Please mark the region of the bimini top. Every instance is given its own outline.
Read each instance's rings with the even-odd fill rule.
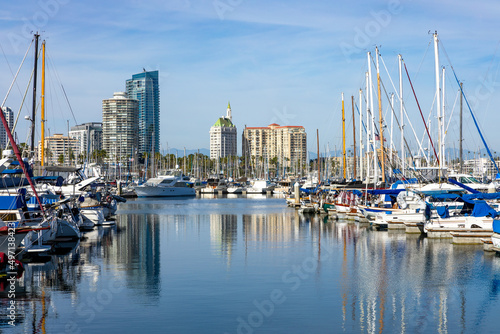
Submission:
[[[44,169],[45,171],[52,172],[75,172],[81,169],[81,167],[77,167],[59,166],[45,166]]]

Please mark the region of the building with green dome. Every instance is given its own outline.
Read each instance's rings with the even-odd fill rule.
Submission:
[[[237,156],[237,130],[236,126],[232,122],[232,117],[230,103],[228,103],[227,111],[225,116],[220,117],[210,129],[210,159],[216,159],[223,158],[229,156]]]

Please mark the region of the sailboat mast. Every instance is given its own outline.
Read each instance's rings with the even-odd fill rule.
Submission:
[[[394,111],[395,113],[394,106],[394,93],[392,93],[391,96],[391,120],[390,139],[390,145],[389,156],[388,161],[394,165],[392,162],[393,162],[393,149],[394,145],[393,140],[393,135],[394,127],[393,129],[394,115]],[[389,174],[392,176],[393,176],[393,172],[392,170]]]
[[[463,96],[461,93],[463,90],[463,84],[461,81],[460,86],[460,125],[459,134],[460,138],[459,143],[459,155],[460,169],[460,173],[464,172],[463,171],[463,142],[463,126],[462,121],[463,113],[462,115],[463,109]]]
[[[445,145],[446,141],[445,120],[445,68],[443,65],[442,70],[442,114],[441,112],[442,118],[442,129],[441,127],[442,135],[441,133],[442,139],[441,148],[440,148],[442,152],[443,167],[446,167]]]
[[[45,156],[45,125],[44,127],[45,119],[45,42],[46,44],[45,39],[42,43],[42,70],[41,93],[41,158],[41,166],[44,166]]]
[[[320,158],[319,141],[319,129],[317,129],[317,162],[318,180],[318,187],[321,183],[321,176],[320,171],[321,173],[320,164]]]
[[[30,155],[34,155],[35,139],[35,127],[36,105],[36,98],[37,78],[37,74],[38,52],[38,44],[39,34],[35,32],[34,39],[35,37],[34,59],[34,65],[33,88],[33,101],[31,121],[31,138],[30,151]]]
[[[362,115],[363,117],[362,108],[362,91],[360,88],[359,93],[359,125],[360,145],[360,155],[359,153],[360,161],[359,165],[360,167],[360,180],[363,180],[363,141],[362,122]]]
[[[385,183],[385,163],[384,146],[383,123],[382,109],[381,92],[380,72],[379,69],[379,51],[377,46],[376,49],[376,59],[377,81],[378,96],[379,116],[379,135],[381,155],[380,159],[381,161],[381,170],[382,182]]]
[[[403,177],[405,174],[405,160],[404,137],[404,119],[403,92],[402,69],[402,64],[403,60],[401,54],[398,55],[399,65],[399,88],[400,110],[400,139],[401,161],[401,170]]]
[[[343,153],[343,178],[346,179],[346,153],[345,134],[345,121],[344,102],[344,93],[342,93],[342,133]]]
[[[351,96],[352,104],[352,109],[353,129],[353,174],[353,179],[357,179],[357,175],[356,156],[356,132],[355,123],[354,104],[354,96]]]
[[[373,103],[373,89],[372,82],[371,57],[371,52],[368,52],[367,57],[368,55],[368,76],[369,78],[368,83],[370,99],[371,125],[371,133],[372,137],[371,139],[373,144],[372,147],[374,159],[374,184],[376,184],[378,180],[378,158],[376,150],[375,126],[375,118],[373,110],[374,110]]]
[[[366,143],[366,153],[367,151],[366,166],[367,171],[366,174],[366,183],[369,183],[370,173],[370,159],[369,155],[370,149],[370,134],[371,136],[370,128],[371,130],[370,123],[370,118],[369,120],[370,114],[369,103],[368,99],[369,93],[369,76],[368,72],[365,72],[365,79],[366,109],[366,126],[367,130]]]
[[[441,171],[443,158],[442,145],[442,124],[441,105],[440,82],[439,58],[438,45],[438,35],[436,31],[433,36],[434,40],[435,65],[436,92],[436,103],[438,122],[438,139],[439,145],[438,143],[439,149],[439,176],[441,179],[442,173],[442,169]]]

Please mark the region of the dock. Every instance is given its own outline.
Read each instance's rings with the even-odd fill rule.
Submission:
[[[489,232],[485,232],[481,231],[482,232],[450,232],[450,233],[452,237],[452,242],[453,244],[472,245],[476,244],[480,245],[484,243],[483,242],[482,240],[486,238],[490,238],[493,233],[493,231]]]

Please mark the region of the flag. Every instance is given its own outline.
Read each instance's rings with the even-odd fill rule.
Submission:
[[[380,140],[379,134],[375,134],[375,140],[378,141]],[[386,138],[384,138],[384,142],[386,142]]]

